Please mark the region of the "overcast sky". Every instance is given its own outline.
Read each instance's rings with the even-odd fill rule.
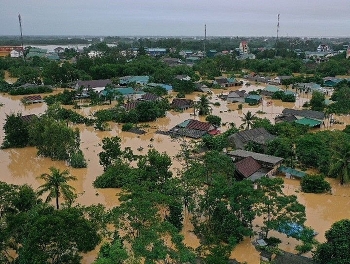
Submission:
[[[197,36],[204,35],[204,25],[207,24],[207,36],[276,36],[278,14],[280,14],[280,25],[279,36],[307,36],[311,37],[350,36],[350,0],[195,0],[0,0],[0,35],[19,35],[18,13],[22,16],[23,35],[84,35],[107,36]]]

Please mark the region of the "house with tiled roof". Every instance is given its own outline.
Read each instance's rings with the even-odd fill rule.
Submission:
[[[139,100],[143,101],[147,101],[152,102],[157,101],[161,99],[162,98],[154,94],[150,93],[144,93],[146,94],[142,94],[140,99]]]
[[[29,104],[40,103],[44,102],[43,98],[39,95],[29,95],[31,96],[27,96],[23,97],[21,101],[25,104]]]
[[[235,164],[240,161],[245,159],[249,157],[253,158],[256,162],[260,164],[261,166],[260,172],[261,172],[265,173],[260,177],[265,176],[271,176],[276,174],[284,159],[280,157],[273,156],[254,152],[238,149],[237,150],[231,151],[227,153],[232,159]],[[247,163],[252,164],[248,159]]]
[[[122,107],[127,111],[129,111],[135,109],[140,102],[141,101],[132,101],[130,102],[129,102],[123,105]]]
[[[73,88],[74,88],[77,90],[82,87],[85,90],[89,89],[93,89],[96,92],[100,92],[106,88],[106,86],[112,84],[112,81],[109,79],[101,79],[99,80],[92,80],[80,81],[82,80],[77,81]]]
[[[213,83],[216,84],[217,84],[224,88],[236,86],[241,85],[241,83],[236,81],[235,78],[228,78],[221,76],[219,77],[215,77],[215,79]]]
[[[28,115],[22,115],[21,118],[24,122],[30,122],[38,118],[35,114],[30,114]]]
[[[197,139],[207,134],[211,134],[214,135],[220,132],[213,125],[208,122],[204,122],[192,119],[188,119],[177,125],[173,128],[169,130],[169,134],[173,136],[184,136]]]
[[[174,98],[170,106],[171,106],[172,109],[181,110],[185,110],[189,108],[193,107],[194,103],[193,100],[189,99],[179,98]]]
[[[230,145],[231,146],[237,149],[244,149],[246,145],[250,142],[256,143],[257,144],[263,147],[263,148],[267,146],[268,143],[276,138],[276,136],[271,134],[264,128],[254,128],[256,129],[252,129],[240,131],[229,136],[227,139]]]
[[[305,109],[300,110],[298,109],[291,109],[285,108],[282,112],[282,114],[276,117],[275,118],[275,123],[284,122],[294,122],[312,127],[320,127],[325,124],[324,123],[325,114],[323,112]]]
[[[249,96],[246,94],[245,90],[241,90],[243,91],[233,91],[228,94],[226,98],[226,101],[229,103],[234,103],[238,102],[243,103],[245,102],[245,97]]]
[[[269,169],[265,168],[263,168],[261,164],[253,158],[249,156],[239,161],[234,163],[235,167],[235,177],[237,180],[241,180],[248,179],[254,181],[263,177],[269,172]]]

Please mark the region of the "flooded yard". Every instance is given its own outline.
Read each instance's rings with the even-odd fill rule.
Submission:
[[[146,154],[149,148],[154,148],[161,152],[166,152],[173,160],[173,173],[181,166],[175,158],[180,149],[179,140],[165,135],[155,134],[156,130],[168,130],[184,120],[192,118],[203,121],[203,117],[193,116],[193,108],[182,113],[169,111],[165,117],[149,123],[145,128],[146,134],[141,135],[121,131],[121,124],[110,123],[111,131],[98,131],[93,128],[82,125],[77,126],[81,134],[81,148],[88,162],[88,167],[84,169],[75,169],[68,167],[66,163],[61,161],[53,161],[48,158],[37,157],[35,148],[29,147],[18,149],[12,149],[0,150],[0,160],[1,180],[11,184],[29,184],[35,189],[43,183],[36,177],[47,172],[49,167],[54,166],[60,169],[69,169],[72,175],[77,177],[78,181],[72,183],[78,194],[77,204],[88,205],[101,203],[108,208],[120,205],[116,194],[121,190],[115,189],[95,189],[92,184],[96,177],[102,174],[103,169],[99,162],[98,153],[102,150],[101,141],[105,137],[119,136],[122,140],[122,147],[130,147],[135,153]],[[307,219],[306,224],[313,227],[318,234],[315,238],[321,242],[325,241],[324,233],[334,222],[344,218],[350,218],[350,210],[346,209],[350,207],[350,186],[339,186],[338,180],[328,179],[333,189],[332,195],[328,194],[306,194],[299,191],[299,180],[285,179],[285,193],[290,194],[296,194],[300,202],[306,206]],[[300,108],[309,98],[303,96],[299,97],[295,103],[286,103],[268,98],[264,98],[262,104],[255,106],[244,104],[242,110],[238,110],[238,103],[227,103],[219,98],[220,94],[239,89],[248,91],[262,89],[262,86],[249,85],[251,86],[232,87],[228,90],[214,89],[211,98],[211,103],[219,102],[220,106],[212,106],[212,114],[220,116],[224,123],[235,123],[237,128],[242,124],[241,116],[249,111],[261,118],[268,118],[272,123],[275,116],[281,113],[284,108]],[[23,96],[11,96],[3,94],[0,97],[0,103],[4,105],[0,107],[0,143],[4,137],[3,125],[8,114],[20,112],[24,115],[33,114],[39,115],[47,109],[46,104],[42,103],[24,106],[20,101]],[[246,239],[235,248],[231,256],[239,261],[255,264],[260,262],[259,254],[252,245],[250,237]],[[192,247],[197,247],[200,243],[191,230],[191,225],[186,214],[183,232],[186,244]],[[297,241],[276,232],[271,234],[282,239],[281,249],[293,252]],[[335,117],[344,124],[334,125],[327,129],[342,129],[346,124],[350,124],[350,116]],[[87,107],[76,111],[87,116],[100,108],[98,107]],[[86,263],[91,263],[96,256],[97,249],[84,257]],[[202,93],[195,93],[185,97],[197,101]],[[222,126],[222,131],[226,130],[229,126]]]

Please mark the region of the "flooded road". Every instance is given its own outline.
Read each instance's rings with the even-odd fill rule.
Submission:
[[[203,117],[193,116],[193,108],[182,113],[169,111],[165,117],[149,123],[145,127],[146,134],[142,135],[121,131],[122,124],[110,123],[111,131],[98,131],[93,128],[82,125],[77,126],[81,134],[81,147],[89,166],[84,169],[75,169],[68,167],[66,163],[61,161],[53,161],[47,158],[37,157],[35,148],[31,147],[19,149],[12,149],[0,150],[0,167],[1,173],[0,180],[13,184],[28,184],[35,188],[39,187],[43,182],[36,178],[43,173],[49,172],[48,168],[52,166],[62,169],[67,169],[79,180],[71,183],[78,193],[77,204],[88,205],[101,203],[109,208],[119,205],[117,194],[121,190],[115,189],[93,189],[92,182],[104,171],[99,164],[98,153],[102,150],[101,141],[105,137],[119,136],[122,140],[122,147],[130,147],[136,154],[146,154],[149,148],[154,148],[161,152],[165,152],[174,159],[172,169],[175,175],[176,168],[180,168],[180,164],[175,158],[180,149],[179,139],[173,139],[165,135],[155,134],[156,130],[168,130],[184,120],[192,118],[203,121]],[[285,193],[290,194],[296,194],[300,202],[306,206],[307,220],[306,224],[313,227],[319,233],[315,238],[322,243],[325,239],[324,233],[334,222],[344,218],[350,218],[350,210],[346,209],[350,204],[350,186],[339,186],[338,180],[328,179],[333,189],[333,194],[306,194],[299,192],[299,180],[285,179]],[[262,86],[249,85],[251,86],[233,87],[228,90],[214,89],[210,99],[212,103],[219,102],[220,106],[212,106],[212,114],[220,116],[224,123],[235,123],[238,128],[242,123],[241,118],[243,114],[250,111],[258,117],[270,119],[272,123],[275,116],[281,113],[284,108],[300,108],[309,98],[301,96],[295,103],[285,103],[267,98],[259,106],[249,106],[245,103],[242,110],[238,110],[238,103],[227,103],[219,98],[218,95],[227,93],[231,90],[244,90],[248,91],[262,89]],[[2,94],[0,100],[0,123],[1,129],[8,114],[20,112],[24,115],[31,114],[41,115],[47,108],[46,104],[42,103],[24,106],[20,101],[23,96],[10,96]],[[254,264],[260,262],[259,254],[252,245],[251,239],[247,238],[233,250],[231,257],[240,261]],[[194,248],[199,245],[199,241],[191,230],[188,214],[185,218],[183,232],[186,244]],[[276,232],[270,234],[282,239],[281,249],[293,252],[297,242],[290,238]],[[335,117],[344,124],[333,125],[330,129],[343,129],[346,124],[350,124],[350,116]],[[87,107],[76,111],[87,116],[100,108],[98,107]],[[96,256],[97,250],[84,255],[84,263],[91,263]],[[201,93],[195,93],[185,97],[198,101]],[[0,143],[4,139],[4,131],[0,129]],[[222,131],[226,130],[230,126],[223,126]],[[110,106],[102,106],[106,109]]]

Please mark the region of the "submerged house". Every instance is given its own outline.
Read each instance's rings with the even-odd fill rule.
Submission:
[[[244,101],[250,105],[255,105],[259,104],[262,100],[262,97],[259,95],[253,94],[251,94],[247,96]]]
[[[95,92],[99,92],[103,91],[106,87],[107,85],[111,85],[112,83],[113,82],[109,79],[99,79],[101,80],[97,80],[77,81],[73,88],[77,90],[82,87],[85,90],[91,89],[95,91]]]
[[[189,119],[177,125],[173,128],[169,130],[169,134],[173,136],[183,136],[197,139],[200,138],[205,135],[208,134],[214,135],[220,133],[220,131],[215,127],[211,124],[207,122],[202,122],[197,120],[191,119]]]
[[[295,122],[300,124],[307,125],[310,127],[321,127],[324,123],[325,114],[323,112],[311,110],[305,110],[289,109],[287,108],[282,111],[282,115],[276,116],[275,121],[276,123],[285,121],[290,122]]]
[[[194,104],[193,100],[189,99],[178,98],[174,98],[170,106],[171,106],[172,109],[179,110],[186,110],[194,106]]]
[[[245,102],[245,97],[249,96],[245,93],[245,91],[243,90],[241,91],[233,91],[228,94],[226,98],[226,101],[229,103],[234,103],[238,102],[243,103]]]
[[[230,145],[237,149],[244,149],[245,146],[250,142],[252,142],[262,146],[264,149],[268,143],[276,138],[277,137],[271,134],[264,128],[255,128],[257,129],[244,130],[233,134],[228,137],[228,141]]]
[[[21,101],[25,104],[29,104],[40,103],[44,102],[43,98],[39,95],[29,95],[31,96],[27,96],[23,97]]]
[[[283,158],[259,153],[239,149],[226,153],[233,158],[232,159],[235,164],[236,168],[238,163],[238,171],[236,171],[237,178],[255,180],[265,176],[271,176],[276,174],[284,159]],[[260,165],[258,167],[257,163]]]

